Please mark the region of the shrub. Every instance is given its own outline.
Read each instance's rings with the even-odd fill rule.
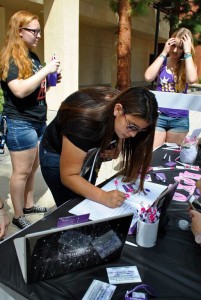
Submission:
[[[2,112],[3,108],[4,98],[2,89],[0,89],[0,114]]]

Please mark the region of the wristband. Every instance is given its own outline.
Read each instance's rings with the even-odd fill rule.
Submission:
[[[141,300],[145,299],[143,300],[148,300],[148,298],[149,296],[154,297],[156,297],[156,293],[152,287],[146,284],[141,284],[137,286],[132,290],[131,291],[127,291],[124,299],[127,300],[137,300],[137,299]],[[144,293],[139,293],[139,294],[138,298],[137,295],[135,293],[141,290],[145,290],[146,294]],[[134,296],[133,294],[134,293]]]
[[[0,208],[1,211],[4,207],[4,202]]]
[[[185,53],[184,55],[184,59],[186,59],[193,56],[192,55],[191,53]]]
[[[160,54],[159,57],[162,57],[165,61],[166,57],[166,56],[162,54]]]

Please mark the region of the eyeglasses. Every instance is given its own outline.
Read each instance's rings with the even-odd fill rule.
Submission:
[[[31,33],[36,37],[39,35],[37,34],[41,34],[41,30],[40,29],[36,29],[24,28],[20,28],[23,29]]]
[[[126,116],[126,114],[124,114],[125,119],[127,126],[126,125],[127,130],[132,131],[139,132],[143,132],[148,130],[144,128],[140,128],[138,127],[134,124],[130,124],[127,119]]]

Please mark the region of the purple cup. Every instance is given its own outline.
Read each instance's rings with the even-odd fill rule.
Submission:
[[[57,82],[57,72],[49,74],[48,75],[48,80],[49,86],[56,86]]]

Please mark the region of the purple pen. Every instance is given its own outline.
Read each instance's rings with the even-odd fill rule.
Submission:
[[[132,192],[134,191],[133,185],[131,184],[127,184],[128,188],[129,186],[130,192]]]
[[[122,186],[126,192],[129,192],[130,191],[128,187],[126,185],[122,185]]]

